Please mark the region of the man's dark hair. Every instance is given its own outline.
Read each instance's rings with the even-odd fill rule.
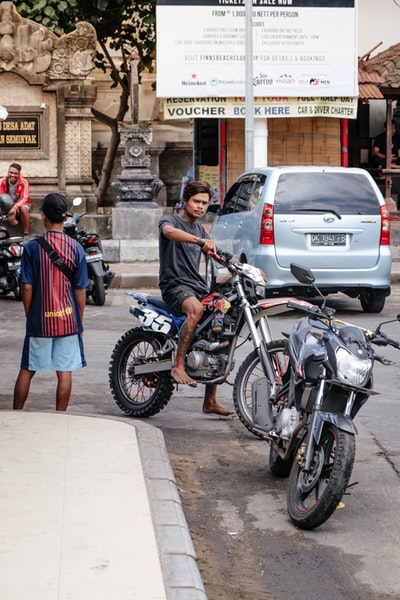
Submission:
[[[190,181],[185,184],[183,195],[183,201],[187,201],[193,196],[198,193],[208,193],[210,201],[213,197],[214,191],[211,186],[208,182],[196,181]]]
[[[9,165],[9,168],[13,168],[19,171],[20,173],[22,168],[21,165],[18,163],[14,162]]]

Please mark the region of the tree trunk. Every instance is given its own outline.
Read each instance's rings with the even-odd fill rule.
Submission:
[[[111,133],[109,145],[107,149],[102,167],[100,180],[97,189],[96,195],[97,201],[97,205],[101,206],[104,202],[107,191],[109,187],[113,169],[120,142],[119,124],[124,118],[128,110],[129,106],[128,102],[129,98],[129,86],[122,86],[122,92],[120,98],[120,103],[116,117],[112,118],[99,111],[92,109],[93,114],[95,118],[110,127]]]

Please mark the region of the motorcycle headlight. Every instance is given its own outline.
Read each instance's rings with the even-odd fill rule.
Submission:
[[[338,348],[336,355],[337,363],[337,375],[339,379],[345,383],[348,383],[353,385],[362,386],[366,384],[370,376],[372,365],[372,360],[368,358],[364,358],[358,357],[352,353],[349,352],[343,348]]]

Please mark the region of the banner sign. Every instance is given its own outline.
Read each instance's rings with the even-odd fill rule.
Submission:
[[[253,38],[253,80],[254,96],[353,97],[358,96],[357,65],[357,32],[356,0],[253,0],[252,22]],[[246,19],[245,0],[157,0],[157,96],[161,98],[184,98],[235,97],[245,95],[245,49]]]
[[[254,98],[254,118],[263,118],[306,117],[323,117],[357,119],[358,98],[340,97],[315,97],[277,98],[272,97],[268,98]],[[164,119],[217,118],[245,118],[245,98],[201,98],[197,99],[185,98],[170,98],[162,101]]]
[[[39,116],[14,116],[10,115],[5,121],[0,121],[0,149],[15,148],[36,149],[40,149],[39,120]]]

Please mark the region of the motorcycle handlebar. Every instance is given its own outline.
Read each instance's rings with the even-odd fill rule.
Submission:
[[[400,343],[394,339],[390,338],[380,331],[379,334],[372,338],[371,342],[379,346],[391,346],[395,348],[400,350]]]
[[[208,256],[212,258],[217,262],[223,266],[226,267],[233,266],[231,265],[236,263],[232,263],[233,255],[217,247],[215,253],[213,252],[208,252]]]

